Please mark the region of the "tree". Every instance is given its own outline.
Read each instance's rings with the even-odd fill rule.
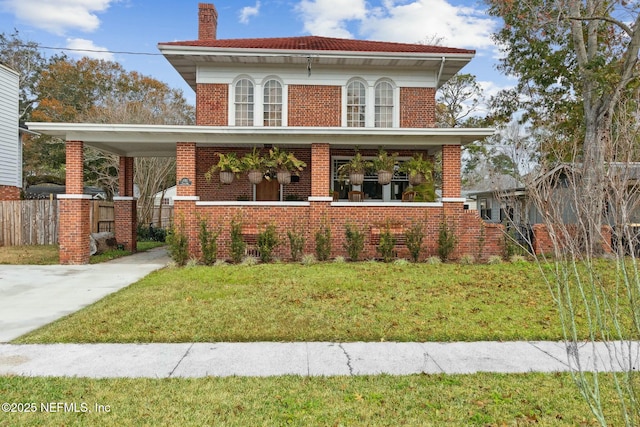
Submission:
[[[19,73],[19,115],[20,121],[25,121],[29,120],[31,111],[38,98],[35,88],[41,72],[48,62],[40,52],[38,44],[34,42],[21,40],[19,31],[15,30],[11,35],[0,33],[0,62],[6,66]]]
[[[519,80],[517,87],[506,99],[520,99],[513,105],[526,110],[525,118],[537,126],[548,127],[562,142],[576,142],[578,151],[567,145],[560,157],[577,153],[571,160],[582,163],[582,220],[590,224],[585,250],[594,251],[598,246],[604,195],[604,150],[611,138],[612,117],[619,101],[638,78],[637,62],[640,45],[640,5],[637,1],[619,0],[612,1],[594,0],[534,0],[525,2],[494,0],[486,0],[491,15],[502,18],[504,24],[495,37],[499,45],[504,46],[504,54],[500,67],[504,72],[517,76]],[[525,97],[515,96],[523,93]]]
[[[474,127],[478,120],[474,116],[478,109],[483,99],[483,92],[474,75],[468,74],[457,74],[441,86],[438,92],[436,102],[437,100],[436,120],[438,127]]]
[[[34,120],[44,121],[146,124],[192,124],[194,120],[194,109],[186,101],[181,91],[169,88],[166,84],[136,72],[128,72],[119,64],[115,62],[85,58],[76,61],[65,57],[56,57],[43,72],[37,85],[40,101],[33,115]],[[138,186],[140,192],[138,200],[140,223],[145,224],[152,222],[154,194],[175,181],[175,158],[136,158],[134,181]],[[117,193],[119,158],[115,155],[89,148],[85,149],[85,180],[104,189],[109,197]]]

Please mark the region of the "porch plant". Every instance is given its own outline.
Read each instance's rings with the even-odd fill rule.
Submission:
[[[416,153],[411,159],[401,163],[399,167],[399,171],[407,175],[410,185],[414,186],[419,185],[426,180],[430,182],[433,169],[433,164],[429,159],[424,159],[422,153]]]
[[[381,185],[385,185],[390,183],[392,179],[397,163],[397,159],[398,153],[388,154],[385,150],[381,148],[378,153],[376,157],[372,161],[373,168],[377,173],[378,181]]]
[[[255,146],[252,151],[252,152],[245,154],[241,159],[242,166],[243,170],[247,172],[248,180],[253,184],[259,184],[262,180],[267,170],[266,160],[260,153],[258,149]]]
[[[338,174],[340,181],[345,181],[347,176],[351,185],[361,185],[364,180],[364,176],[365,172],[371,170],[372,166],[372,162],[363,158],[360,152],[356,149],[355,155],[349,161],[338,168]]]
[[[217,153],[219,161],[209,169],[205,174],[205,178],[210,181],[214,173],[219,171],[220,175],[220,182],[223,184],[231,184],[236,176],[238,176],[243,170],[243,166],[241,160],[234,151],[229,153]]]
[[[306,163],[300,160],[292,153],[274,146],[269,151],[268,155],[266,159],[266,164],[269,169],[275,172],[277,179],[279,183],[285,185],[291,183],[291,174],[296,174],[296,175],[306,167]]]

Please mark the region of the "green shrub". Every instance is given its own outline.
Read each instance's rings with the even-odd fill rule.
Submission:
[[[316,258],[314,254],[306,254],[302,257],[301,261],[303,265],[312,265],[316,263],[317,262]]]
[[[345,233],[346,241],[344,246],[351,261],[358,261],[362,252],[364,248],[364,233],[360,230],[348,223],[345,226]]]
[[[301,259],[304,249],[305,245],[305,239],[304,234],[295,227],[291,230],[287,231],[288,240],[289,240],[291,258],[295,263]]]
[[[241,262],[245,254],[246,250],[246,244],[243,239],[242,234],[242,221],[235,219],[231,223],[231,254],[232,262],[237,264]]]
[[[434,256],[432,256],[427,259],[427,264],[433,265],[437,265],[442,263],[442,261],[440,257]]]
[[[487,263],[491,265],[501,264],[503,262],[502,257],[501,257],[497,255],[493,255],[488,258]]]
[[[455,249],[457,243],[457,239],[454,228],[448,224],[446,216],[443,221],[440,223],[437,244],[437,251],[439,256],[443,262],[446,262]]]
[[[167,233],[165,229],[161,228],[153,227],[150,223],[149,227],[138,224],[137,227],[137,241],[150,241],[165,242]]]
[[[425,236],[424,230],[422,224],[417,223],[413,223],[410,228],[409,228],[404,232],[407,249],[408,249],[411,256],[412,262],[418,262],[422,248],[422,243]]]
[[[315,244],[316,254],[317,260],[321,261],[325,261],[329,259],[331,254],[331,232],[329,227],[323,224],[320,229],[316,231],[315,236]]]
[[[462,255],[459,261],[460,264],[465,265],[471,265],[475,264],[475,258],[473,255],[469,254],[464,254],[466,255]]]
[[[394,251],[396,243],[396,239],[391,232],[389,223],[386,224],[384,231],[380,235],[380,240],[376,250],[380,253],[380,255],[384,262],[389,262],[393,260],[394,256]]]
[[[343,263],[345,262],[345,258],[342,256],[336,256],[333,260],[334,263]]]
[[[259,263],[259,259],[257,257],[250,255],[246,255],[241,261],[241,265],[246,266],[253,266],[258,264]]]
[[[185,225],[183,219],[180,224],[180,228],[175,228],[175,226],[170,229],[166,239],[169,254],[178,266],[184,266],[189,258],[188,243],[188,239],[185,233]]]
[[[257,245],[260,252],[260,257],[261,261],[266,263],[272,261],[272,257],[274,249],[279,245],[280,241],[274,224],[269,224],[265,229],[265,230],[258,234],[257,241]]]
[[[218,250],[217,240],[220,233],[219,231],[215,231],[209,230],[207,221],[203,219],[200,222],[199,236],[198,234],[202,256],[202,263],[206,265],[212,265],[216,262]]]

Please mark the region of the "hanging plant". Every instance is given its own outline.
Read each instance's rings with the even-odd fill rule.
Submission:
[[[433,164],[430,160],[424,159],[422,153],[417,153],[410,159],[400,164],[399,171],[406,174],[411,185],[416,186],[421,184],[424,182],[431,182],[432,178]]]
[[[204,174],[207,181],[211,180],[213,173],[218,172],[220,173],[220,182],[223,184],[230,184],[234,179],[237,176],[243,171],[243,166],[235,151],[230,153],[217,153],[219,161],[214,165]]]
[[[390,156],[384,149],[380,149],[376,157],[372,160],[373,168],[377,173],[378,177],[378,182],[383,185],[389,184],[391,182],[397,163],[396,157],[398,156],[398,153],[392,153]]]
[[[361,185],[364,180],[364,174],[372,168],[372,162],[363,158],[360,152],[356,149],[355,155],[349,161],[338,168],[338,176],[340,181],[344,181],[348,178],[351,185]]]
[[[292,174],[298,175],[306,166],[306,163],[296,158],[293,153],[282,150],[277,147],[269,149],[269,153],[266,159],[266,166],[276,174],[279,183],[285,185],[290,183]]]
[[[266,160],[260,153],[258,149],[255,146],[251,152],[246,154],[241,158],[242,168],[247,174],[249,181],[253,184],[259,184],[262,180],[267,170],[266,164]]]

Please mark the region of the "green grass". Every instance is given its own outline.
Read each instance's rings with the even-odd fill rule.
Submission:
[[[417,426],[468,426],[532,425],[557,426],[596,425],[586,404],[582,399],[568,374],[524,374],[520,375],[477,374],[473,375],[438,375],[335,377],[295,377],[243,378],[239,377],[188,379],[108,379],[0,377],[0,393],[4,402],[35,403],[38,409],[36,413],[0,413],[0,426],[18,425],[25,426],[53,425],[80,426],[164,425],[197,426],[207,425],[248,426],[292,425],[297,426],[396,426],[400,425]],[[92,413],[42,413],[39,404],[47,402],[76,403],[79,409],[83,403]],[[620,425],[615,397],[609,390],[601,396],[609,413],[611,425]],[[109,412],[95,413],[95,404],[108,408]],[[603,374],[602,382],[611,382]]]
[[[0,246],[0,264],[11,265],[51,265],[59,263],[59,256],[58,251],[59,249],[57,245],[26,245],[22,246]]]
[[[449,341],[514,340],[561,340],[562,333],[555,305],[536,265],[527,263],[491,265],[423,264],[398,265],[364,262],[360,263],[327,263],[304,266],[297,264],[265,264],[251,267],[243,266],[201,267],[165,269],[151,274],[139,282],[81,311],[18,339],[18,343],[83,342],[185,342],[320,341]]]

